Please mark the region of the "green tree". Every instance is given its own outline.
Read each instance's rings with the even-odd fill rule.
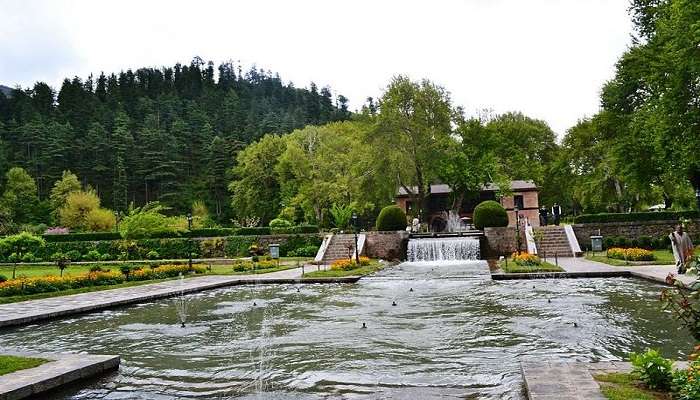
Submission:
[[[77,176],[69,170],[67,170],[62,172],[62,178],[56,182],[51,190],[49,199],[52,216],[56,222],[58,220],[59,214],[59,210],[65,205],[68,195],[81,190],[81,186]]]
[[[652,183],[664,187],[672,187],[679,178],[687,180],[696,190],[700,192],[700,157],[697,150],[700,146],[700,86],[700,50],[698,43],[700,12],[700,2],[689,0],[633,0],[631,10],[638,36],[631,47],[619,60],[615,78],[605,85],[601,97],[603,109],[609,114],[615,133],[615,142],[620,154],[634,157],[625,157],[632,165],[624,171],[637,186]],[[671,202],[670,193],[665,193],[667,203]]]
[[[392,80],[380,101],[380,108],[375,131],[369,136],[381,166],[394,173],[394,181],[406,191],[421,211],[426,207],[425,201],[429,192],[429,185],[437,178],[439,166],[446,157],[451,139],[452,123],[456,114],[452,107],[448,91],[427,80],[415,82],[404,76],[397,76]]]
[[[234,179],[228,188],[232,195],[232,206],[236,215],[240,217],[259,217],[264,225],[272,219],[279,213],[280,205],[280,184],[275,169],[279,156],[285,151],[286,145],[284,138],[274,135],[266,135],[257,142],[252,144],[239,154],[237,158],[237,163],[232,172]]]
[[[488,128],[478,119],[470,119],[459,123],[455,132],[458,138],[451,144],[446,157],[440,165],[439,174],[441,181],[449,185],[452,190],[453,196],[451,209],[456,211],[460,208],[465,196],[477,196],[483,187],[488,184],[494,182],[498,183],[500,187],[508,187],[509,183],[503,172],[503,168],[495,154],[496,150],[496,135],[493,129]]]
[[[34,208],[38,204],[37,187],[34,180],[23,168],[17,167],[13,167],[5,174],[5,189],[0,201],[1,208],[7,210],[10,219],[19,224],[32,222],[34,215]]]
[[[18,260],[22,260],[23,256],[29,252],[34,252],[45,245],[44,239],[28,232],[24,232],[17,234],[8,236],[4,238],[0,239],[0,249],[8,255],[14,255],[13,259]],[[12,278],[16,279],[16,261],[15,263]]]

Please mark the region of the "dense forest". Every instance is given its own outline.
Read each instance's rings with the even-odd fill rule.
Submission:
[[[241,65],[228,62],[217,66],[195,57],[190,64],[159,68],[142,68],[114,74],[65,79],[58,92],[42,81],[27,89],[17,88],[7,94],[0,92],[0,188],[5,182],[5,171],[16,166],[24,168],[36,182],[40,202],[34,219],[45,223],[49,209],[46,200],[55,182],[60,179],[64,170],[69,170],[78,176],[83,187],[91,187],[99,196],[104,206],[123,212],[131,202],[137,205],[158,201],[180,213],[186,212],[196,200],[204,201],[219,222],[230,220],[229,172],[234,165],[236,152],[268,133],[284,134],[307,125],[318,125],[350,118],[346,98],[341,95],[334,97],[328,87],[318,88],[313,82],[307,90],[284,83],[279,75],[253,67],[244,72]]]

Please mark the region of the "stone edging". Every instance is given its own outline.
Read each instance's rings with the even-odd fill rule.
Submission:
[[[225,279],[217,282],[207,283],[197,286],[192,286],[183,288],[175,287],[169,290],[122,299],[108,301],[58,310],[47,310],[43,312],[24,315],[16,318],[0,319],[0,329],[13,326],[20,326],[39,321],[54,319],[66,316],[117,307],[125,305],[173,297],[182,294],[186,294],[225,287],[255,284],[316,284],[339,283],[354,283],[361,279],[360,275],[347,277],[325,278],[242,278]],[[90,293],[83,293],[75,296],[85,295]],[[123,289],[110,289],[119,291]]]
[[[579,272],[552,272],[530,273],[493,273],[491,276],[493,280],[509,280],[544,279],[559,279],[582,278],[594,278],[617,277],[629,277],[633,275],[630,271],[626,270],[620,271],[601,271]]]
[[[35,353],[9,352],[6,354],[21,356],[42,358],[50,361],[37,367],[18,371],[0,376],[0,400],[17,400],[38,395],[76,381],[97,376],[119,368],[120,356],[108,355],[64,354],[49,354]]]

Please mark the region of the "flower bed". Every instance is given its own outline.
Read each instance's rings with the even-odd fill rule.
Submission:
[[[542,262],[539,257],[533,254],[530,254],[526,252],[522,252],[519,254],[514,252],[511,257],[514,263],[520,266],[539,266]]]
[[[49,276],[13,279],[0,283],[0,297],[23,295],[27,295],[96,286],[116,285],[129,281],[138,281],[169,278],[190,272],[188,265],[165,265],[154,268],[129,270],[128,274],[111,271],[98,270],[83,274],[63,276]],[[193,273],[206,273],[206,268],[201,265],[193,265]]]
[[[653,261],[655,258],[654,254],[651,251],[639,248],[619,248],[611,248],[607,250],[607,256],[608,258],[624,260],[633,261]]]
[[[355,259],[342,259],[336,260],[332,262],[330,268],[333,270],[350,270],[364,266],[368,266],[370,263],[370,259],[367,257],[360,257],[359,264],[357,263]]]

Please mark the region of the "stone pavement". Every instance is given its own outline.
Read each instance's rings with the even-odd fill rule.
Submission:
[[[86,293],[48,298],[0,305],[0,328],[11,326],[23,325],[37,321],[128,304],[153,300],[177,295],[183,293],[189,293],[221,287],[255,283],[279,283],[302,282],[302,268],[295,268],[266,274],[250,275],[212,275],[197,277],[193,277],[181,280],[173,280],[125,288],[111,289]],[[333,278],[303,279],[308,283],[331,282],[351,282],[358,281],[359,277],[349,277],[345,278]],[[306,266],[304,272],[316,271],[317,266]]]
[[[559,266],[563,268],[566,272],[595,272],[628,271],[633,276],[662,283],[665,283],[666,278],[669,273],[673,273],[679,279],[688,285],[699,278],[692,275],[676,275],[676,268],[672,265],[649,265],[627,266],[613,266],[579,257],[580,258],[559,258]],[[554,260],[547,260],[551,262]]]
[[[4,354],[46,359],[50,361],[37,367],[22,370],[0,376],[0,400],[16,400],[34,396],[35,399],[40,394],[66,384],[92,377],[117,369],[120,363],[120,357],[108,355],[66,354],[22,353],[7,351],[3,351]]]
[[[589,369],[589,364],[585,363],[553,361],[544,361],[540,362],[522,362],[521,366],[527,394],[530,400],[605,400],[606,398],[602,393],[598,384],[594,379]]]

